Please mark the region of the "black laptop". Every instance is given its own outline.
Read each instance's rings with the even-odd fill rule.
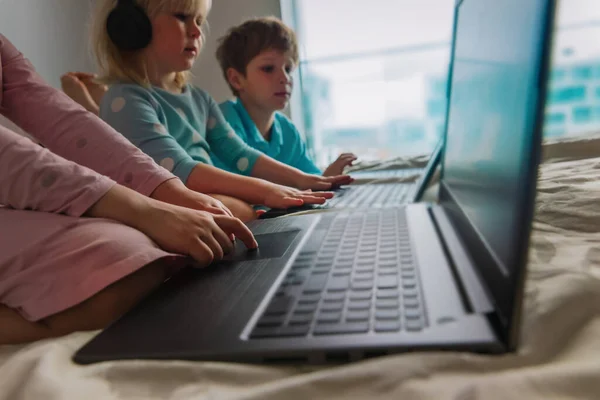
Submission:
[[[78,364],[123,359],[169,359],[312,363],[348,360],[403,351],[438,349],[500,353],[516,350],[518,342],[529,239],[533,213],[538,161],[540,156],[545,95],[555,0],[465,0],[457,2],[449,90],[449,105],[438,204],[417,203],[394,208],[345,211],[256,221],[250,225],[258,240],[261,249],[251,253],[240,247],[224,261],[206,269],[187,269],[172,278],[139,305],[83,346],[73,357]]]

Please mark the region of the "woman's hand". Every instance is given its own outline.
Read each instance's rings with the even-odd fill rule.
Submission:
[[[140,230],[155,241],[160,247],[168,251],[191,256],[197,262],[199,267],[204,267],[222,259],[224,255],[233,251],[232,235],[238,238],[249,248],[254,248],[258,246],[251,232],[239,219],[228,216],[211,214],[207,212],[156,202],[157,204],[140,213]]]
[[[256,248],[257,244],[251,232],[239,219],[224,215],[214,215],[207,212],[194,210],[151,199],[121,185],[115,185],[97,202],[86,212],[87,216],[94,217],[109,218],[127,225],[139,230],[151,238],[162,248],[169,251],[193,257],[197,261],[199,266],[207,266],[212,262],[220,259],[233,249],[232,235],[236,236],[249,248]]]
[[[351,166],[353,162],[357,160],[357,156],[352,153],[343,153],[332,163],[328,166],[326,170],[324,171],[323,176],[334,176],[343,174],[343,172],[346,166]]]
[[[313,192],[310,190],[302,191],[297,189],[275,184],[269,184],[264,191],[265,195],[264,196],[263,204],[272,208],[286,208],[300,206],[306,204],[321,204],[325,203],[326,199],[330,199],[334,196],[334,192]]]
[[[326,190],[333,189],[342,185],[346,185],[351,183],[354,179],[348,175],[324,176],[302,173],[296,181],[294,186],[302,190]]]

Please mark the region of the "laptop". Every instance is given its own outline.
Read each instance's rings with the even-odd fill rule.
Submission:
[[[529,237],[533,215],[537,168],[540,156],[544,108],[555,0],[462,0],[456,4],[447,119],[438,204],[416,203],[394,208],[346,211],[256,221],[250,225],[259,242],[260,250],[251,252],[240,247],[224,261],[205,269],[185,269],[77,351],[73,360],[82,364],[121,359],[172,359],[259,362],[321,363],[347,361],[404,351],[427,350],[458,350],[495,353],[514,351],[518,343]]]
[[[350,209],[384,208],[401,206],[407,203],[420,201],[432,178],[439,164],[443,148],[443,139],[441,139],[436,146],[424,169],[410,168],[412,169],[369,172],[369,174],[376,174],[374,179],[379,181],[358,185],[343,186],[335,190],[335,197],[320,205],[316,204],[311,204],[283,209],[270,209],[265,213],[261,215],[260,219],[267,219],[309,210]],[[393,182],[399,178],[409,178],[413,175],[421,175],[416,180]],[[386,183],[379,183],[387,178],[393,181]],[[371,178],[366,174],[359,179]]]

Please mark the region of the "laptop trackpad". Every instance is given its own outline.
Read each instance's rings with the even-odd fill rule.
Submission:
[[[240,240],[236,240],[235,249],[233,253],[226,255],[223,259],[224,262],[235,262],[266,259],[277,258],[282,257],[300,231],[301,230],[293,230],[289,231],[261,234],[256,234],[255,237],[259,246],[257,250],[248,250]]]

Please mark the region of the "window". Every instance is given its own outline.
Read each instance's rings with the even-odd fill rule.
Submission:
[[[295,95],[297,100],[292,105],[292,116],[306,134],[308,144],[319,165],[323,166],[334,160],[341,151],[352,151],[364,159],[386,158],[401,155],[424,154],[431,151],[444,129],[446,112],[446,93],[455,0],[372,0],[368,2],[351,2],[347,0],[281,0],[284,20],[292,25],[297,32],[301,51]],[[596,0],[570,0],[559,2],[553,57],[544,131],[547,137],[570,135],[600,129],[595,106],[600,95],[600,41],[588,39],[600,36],[600,3]]]
[[[564,113],[558,112],[554,112],[556,113],[547,113],[545,117],[545,123],[548,125],[554,125],[552,126],[560,125],[564,124],[566,120],[566,117]]]
[[[549,83],[544,135],[549,138],[564,136],[570,136],[600,131],[600,121],[597,117],[596,106],[600,97],[600,88],[598,84],[600,79],[600,41],[589,39],[600,36],[600,3],[596,0],[563,0],[558,3],[558,10],[555,33],[553,40],[554,47],[552,63],[552,77]]]
[[[574,68],[573,68],[572,72],[573,76],[574,79],[579,80],[588,80],[592,79],[593,75],[593,67],[591,66],[579,66]]]
[[[581,124],[588,123],[591,121],[592,117],[592,108],[590,107],[577,107],[573,109],[573,122],[577,124]]]
[[[549,91],[549,95],[547,101],[552,104],[571,103],[585,99],[586,93],[586,88],[583,86],[565,86],[563,87],[558,87],[554,88]]]
[[[302,111],[300,115],[305,133],[319,165],[326,165],[344,151],[352,151],[364,159],[384,158],[408,154],[421,154],[430,152],[439,138],[444,124],[446,109],[446,92],[454,0],[373,0],[367,3],[350,2],[346,0],[291,0],[291,6],[294,25],[300,43],[301,53],[299,72]]]
[[[551,72],[551,80],[554,82],[559,82],[565,78],[566,76],[566,72],[564,68],[556,67],[558,68],[554,68]]]

